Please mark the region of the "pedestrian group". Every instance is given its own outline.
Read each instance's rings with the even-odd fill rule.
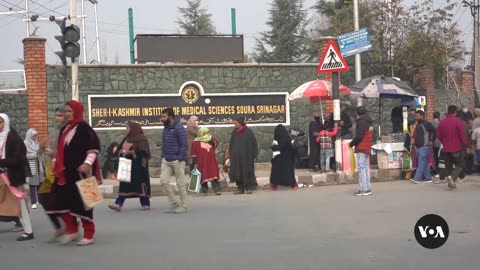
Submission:
[[[80,246],[93,245],[96,229],[92,209],[86,209],[76,183],[84,178],[93,177],[101,184],[102,178],[99,162],[100,142],[96,132],[83,120],[84,106],[76,101],[68,101],[65,106],[57,109],[55,115],[56,128],[44,142],[39,142],[37,130],[28,129],[24,142],[12,127],[8,115],[0,113],[0,221],[15,222],[14,232],[23,232],[16,241],[23,241],[35,239],[29,214],[29,208],[43,207],[51,222],[54,230],[51,241],[65,245],[73,241]],[[480,161],[480,110],[476,111],[476,120],[465,112],[459,113],[456,106],[448,106],[448,116],[440,120],[440,114],[436,111],[432,123],[426,121],[424,112],[420,110],[415,112],[416,121],[409,126],[409,135],[405,144],[411,154],[416,172],[412,179],[415,183],[432,182],[432,173],[443,175],[438,182],[447,181],[450,189],[455,189],[457,181],[465,178],[466,158],[476,153],[476,159]],[[206,196],[209,191],[209,182],[216,195],[221,195],[220,174],[216,154],[219,142],[206,127],[200,127],[197,116],[190,117],[186,130],[176,117],[173,108],[167,108],[162,111],[161,119],[164,125],[162,149],[161,186],[168,196],[170,207],[168,213],[182,214],[188,211],[185,172],[197,170],[201,173],[201,193]],[[334,123],[332,114],[326,116],[326,121],[321,120],[320,114],[314,113],[309,129],[310,166],[312,170],[327,172],[332,170],[330,159],[333,154],[335,136],[351,140],[348,145],[354,149],[360,189],[353,195],[358,196],[372,195],[369,160],[372,151],[373,133],[372,121],[365,107],[361,106],[356,109],[357,116],[355,137],[350,130],[352,122],[346,112],[341,112],[341,122]],[[108,147],[107,161],[104,167],[104,176],[116,177],[118,158],[131,159],[131,182],[120,182],[118,195],[114,204],[109,205],[110,209],[120,212],[127,198],[138,198],[142,210],[150,210],[151,191],[149,169],[149,161],[152,155],[149,143],[140,125],[134,122],[127,122],[125,138],[118,144],[114,143]],[[248,127],[245,117],[234,120],[234,127],[226,150],[222,169],[237,186],[237,194],[251,194],[258,188],[255,173],[255,161],[258,156],[258,146],[254,132]],[[272,168],[270,176],[271,189],[276,190],[281,186],[298,189],[295,171],[296,146],[287,129],[282,124],[275,127],[272,145]],[[169,181],[173,176],[176,181],[176,192]],[[84,232],[79,240],[79,220]]]

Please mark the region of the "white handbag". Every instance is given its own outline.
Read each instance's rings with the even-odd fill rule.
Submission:
[[[119,163],[117,175],[117,180],[122,182],[131,183],[131,171],[132,161],[129,159],[121,157],[120,159],[119,157]]]

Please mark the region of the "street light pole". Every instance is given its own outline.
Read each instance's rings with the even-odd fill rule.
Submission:
[[[79,67],[78,58],[74,58],[76,59],[72,59],[71,69],[72,77],[72,99],[78,101],[79,101],[79,92],[78,77]],[[75,0],[70,0],[70,16],[71,24],[73,25],[77,25],[77,1]]]
[[[355,54],[355,81],[357,82],[361,80],[362,79],[361,64],[361,55],[362,54],[359,53]],[[354,21],[354,31],[358,31],[359,29],[359,9],[358,5],[359,5],[358,0],[353,0]],[[357,106],[362,106],[363,104],[363,100],[361,97],[357,98]]]
[[[98,18],[97,8],[98,2],[95,0],[94,1],[94,7],[96,30],[96,37],[97,55],[97,62],[100,63],[101,63],[101,59],[100,42],[99,35]]]
[[[82,16],[81,21],[82,19],[82,38],[83,56],[83,64],[87,64],[87,49],[86,26],[85,5],[84,1],[86,0],[81,0],[81,10]]]
[[[25,8],[26,14],[25,12],[26,20],[26,36],[27,38],[30,37],[30,23],[29,6],[29,0],[25,0]]]

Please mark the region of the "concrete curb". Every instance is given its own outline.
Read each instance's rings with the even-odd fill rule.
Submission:
[[[353,173],[343,172],[341,173],[312,173],[306,174],[299,173],[296,177],[299,184],[310,187],[316,187],[338,185],[347,185],[358,184],[358,173]],[[370,170],[371,178],[371,182],[380,182],[397,181],[401,180],[401,170]],[[113,184],[105,184],[99,187],[105,198],[114,198],[118,192],[118,183]],[[269,177],[257,177],[258,189],[261,190],[270,190],[270,181]],[[224,180],[220,181],[222,192],[233,192],[237,190],[235,182],[228,183]],[[162,196],[166,196],[159,183],[153,183],[151,186],[151,194],[153,197]],[[176,185],[171,182],[171,184],[176,191]]]

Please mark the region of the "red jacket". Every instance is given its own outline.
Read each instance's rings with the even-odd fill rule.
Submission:
[[[459,152],[463,150],[468,147],[468,142],[465,131],[465,127],[464,123],[461,119],[457,118],[455,114],[451,114],[444,119],[440,121],[437,130],[437,135],[438,139],[442,142],[443,146],[442,151],[448,153],[454,153]]]
[[[372,121],[368,115],[364,115],[357,119],[356,130],[356,134],[354,138],[350,143],[350,147],[355,147],[355,153],[363,153],[370,156],[373,140],[373,132]]]

